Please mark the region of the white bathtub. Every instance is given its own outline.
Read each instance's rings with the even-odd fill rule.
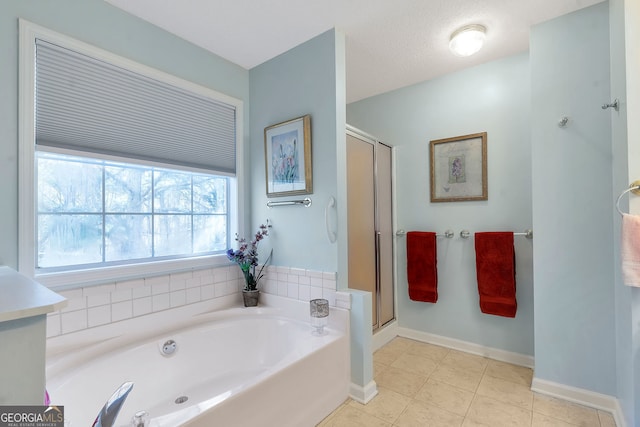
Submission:
[[[325,336],[319,337],[312,335],[308,319],[308,304],[285,300],[286,311],[281,307],[235,308],[187,316],[179,325],[169,319],[154,319],[150,316],[112,325],[104,330],[99,328],[50,340],[48,344],[47,387],[53,404],[64,405],[67,425],[71,427],[88,427],[110,395],[125,381],[132,381],[134,386],[117,418],[116,426],[130,426],[133,415],[141,410],[148,411],[152,427],[169,426],[314,426],[347,398],[349,383],[349,355],[348,316],[344,310],[332,310],[332,323]],[[162,355],[161,348],[168,339],[177,342],[177,350],[170,356]],[[171,311],[163,313],[164,318],[170,312],[174,318],[178,313]]]

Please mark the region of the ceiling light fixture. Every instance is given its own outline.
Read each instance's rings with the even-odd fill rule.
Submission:
[[[455,31],[451,36],[449,44],[450,50],[456,55],[462,57],[469,56],[479,51],[482,47],[484,42],[486,29],[484,26],[477,24],[473,24],[461,28]]]

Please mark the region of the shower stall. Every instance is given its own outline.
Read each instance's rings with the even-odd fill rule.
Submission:
[[[348,276],[350,288],[371,292],[373,305],[372,310],[372,326],[374,330],[380,328],[395,318],[394,302],[393,245],[392,178],[392,152],[391,147],[379,141],[374,137],[351,126],[347,126],[347,172],[348,224]]]

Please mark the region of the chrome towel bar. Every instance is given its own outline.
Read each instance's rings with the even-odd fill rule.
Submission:
[[[442,237],[451,238],[454,236],[454,232],[451,230],[449,229],[444,232],[445,233],[440,234],[436,234],[436,237]],[[406,231],[404,229],[400,229],[396,231],[396,236],[402,236],[406,235]]]
[[[312,201],[308,196],[307,198],[299,200],[277,201],[268,201],[267,203],[267,207],[271,208],[272,207],[280,206],[293,205],[304,205],[304,207],[309,207],[312,205]]]
[[[530,229],[528,229],[523,232],[513,232],[514,236],[523,236],[529,239],[533,239],[533,231]],[[449,229],[442,234],[436,234],[436,237],[440,237],[453,238],[455,233]],[[459,234],[462,239],[467,239],[471,236],[471,232],[468,230],[462,230]],[[398,229],[395,236],[404,236],[407,232],[403,229]]]

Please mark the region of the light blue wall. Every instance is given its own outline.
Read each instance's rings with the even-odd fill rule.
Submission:
[[[640,139],[633,137],[633,130],[628,133],[628,102],[639,102],[627,89],[627,79],[635,79],[636,84],[640,79],[634,71],[633,66],[626,68],[625,51],[629,43],[638,45],[637,41],[630,39],[625,42],[625,32],[631,36],[633,31],[640,31],[638,27],[640,18],[630,19],[634,15],[630,13],[631,3],[627,0],[609,0],[610,21],[611,93],[612,98],[618,97],[621,102],[620,112],[611,112],[612,124],[613,168],[613,198],[617,198],[618,194],[640,175],[631,157],[633,150],[640,146]],[[640,425],[640,340],[634,337],[640,336],[635,325],[640,325],[640,290],[624,286],[621,278],[620,259],[620,237],[621,217],[614,213],[615,296],[617,395],[622,407],[626,423],[630,426]],[[622,211],[630,212],[629,199],[625,197],[620,204]],[[625,8],[627,8],[627,20],[625,23]],[[633,54],[629,59],[634,60]]]
[[[398,307],[397,318],[400,326],[527,355],[533,355],[533,307],[532,242],[520,236],[515,239],[518,312],[514,319],[480,313],[475,272],[475,254],[473,238],[461,239],[458,234],[463,228],[472,231],[522,231],[531,227],[531,181],[529,109],[530,92],[528,55],[521,54],[347,105],[347,122],[394,146],[396,151],[396,221],[399,229],[443,232],[449,228],[457,232],[454,239],[438,239],[438,302],[434,304],[409,301],[407,290],[405,240],[398,240]],[[488,202],[429,203],[429,141],[484,131],[488,132]]]
[[[632,425],[634,401],[634,385],[633,376],[628,374],[633,371],[631,303],[631,289],[622,285],[621,270],[615,267],[615,302],[616,342],[617,394],[628,425]],[[626,92],[624,24],[624,0],[610,0],[610,50],[611,94],[615,97]],[[624,188],[627,184],[628,175],[627,156],[627,123],[626,108],[622,108],[620,113],[611,113],[612,125],[612,151],[613,165],[612,172],[614,195],[616,189]],[[614,231],[614,255],[615,265],[620,265],[620,235]],[[619,230],[621,225],[621,217],[614,215],[614,230]],[[621,204],[621,208],[628,212],[628,205],[626,197]]]
[[[17,237],[18,223],[18,209],[17,205],[18,183],[17,161],[18,145],[18,18],[22,18],[122,56],[242,100],[248,105],[249,99],[249,72],[237,66],[112,6],[101,0],[3,0],[0,4],[0,50],[2,57],[0,64],[0,165],[0,236],[0,263],[17,269],[18,247]],[[248,141],[248,117],[245,121],[245,141]]]
[[[274,225],[268,242],[274,249],[273,264],[332,272],[337,271],[337,245],[329,242],[326,231],[324,213],[329,197],[337,195],[337,150],[339,135],[344,139],[344,66],[341,71],[337,65],[344,64],[344,36],[339,31],[331,30],[300,45],[285,53],[250,70],[251,115],[251,159],[252,219],[255,226],[269,218]],[[266,207],[267,201],[301,199],[306,196],[279,197],[268,199],[266,195],[265,172],[264,127],[299,117],[307,114],[311,114],[311,130],[313,181],[312,205],[308,208],[300,206]]]
[[[242,100],[248,105],[249,99],[249,72],[233,64],[146,22],[132,16],[100,0],[5,0],[0,3],[0,51],[3,59],[0,63],[0,180],[0,237],[0,264],[16,268],[18,263],[18,94],[18,18],[22,18],[135,61]],[[245,123],[245,145],[248,140],[248,119]]]
[[[616,395],[616,364],[614,306],[613,227],[611,125],[610,112],[599,107],[610,98],[608,3],[596,5],[536,26],[532,29],[530,51],[532,87],[532,143],[533,221],[536,234],[534,248],[536,378],[611,395]],[[564,129],[557,126],[558,119],[566,114],[571,119]]]

